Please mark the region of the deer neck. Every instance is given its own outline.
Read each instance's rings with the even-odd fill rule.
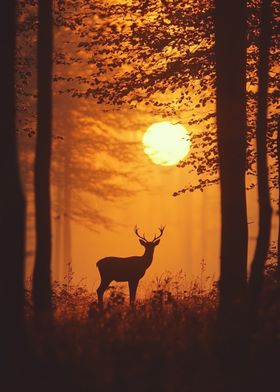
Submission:
[[[150,249],[145,249],[145,251],[143,255],[143,259],[147,269],[151,264],[153,259],[154,249],[154,248]]]

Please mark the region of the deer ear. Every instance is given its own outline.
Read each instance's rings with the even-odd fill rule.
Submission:
[[[140,239],[139,241],[141,245],[145,246],[146,242],[144,240]]]
[[[156,246],[160,243],[160,239],[158,239],[158,240],[154,242],[155,247]]]

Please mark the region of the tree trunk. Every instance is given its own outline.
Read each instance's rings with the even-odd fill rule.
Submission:
[[[67,134],[64,139],[64,162],[63,185],[63,210],[64,208],[63,225],[63,276],[67,276],[68,272],[72,267],[72,255],[71,248],[72,244],[71,237],[71,191],[72,185],[71,178],[72,180],[70,162],[71,164],[72,143],[71,126],[69,126]]]
[[[215,46],[217,79],[216,83],[216,100],[218,147],[220,171],[221,197],[221,233],[220,278],[219,284],[220,298],[218,314],[219,347],[221,356],[221,367],[225,378],[226,390],[231,391],[246,391],[247,367],[247,330],[245,322],[246,306],[246,288],[247,284],[246,275],[248,237],[246,202],[245,169],[246,165],[246,15],[246,0],[240,0],[225,1],[221,0],[215,0]]]
[[[278,287],[280,290],[280,118],[278,122],[277,137],[277,154],[278,174],[278,230],[277,249],[277,273]]]
[[[250,321],[251,328],[256,329],[257,318],[264,276],[264,267],[269,247],[271,223],[271,210],[269,190],[269,184],[267,162],[267,149],[266,145],[267,129],[267,99],[269,63],[269,52],[271,33],[271,24],[272,14],[270,0],[262,0],[261,9],[259,48],[258,79],[258,95],[256,133],[257,155],[257,170],[258,188],[259,210],[259,225],[257,242],[254,256],[251,267],[251,272],[249,281]]]
[[[50,189],[50,174],[51,152],[52,130],[52,48],[53,44],[52,25],[52,0],[39,0],[39,19],[38,42],[38,95],[37,118],[37,134],[36,147],[35,170],[35,199],[36,221],[36,247],[35,264],[33,278],[33,298],[36,315],[37,314],[51,310],[51,212]]]
[[[21,186],[18,162],[16,132],[15,63],[16,21],[16,1],[12,0],[6,2],[1,14],[0,33],[0,51],[1,55],[0,68],[0,175],[1,182],[0,203],[0,241],[1,273],[2,277],[0,288],[1,313],[0,334],[2,355],[5,360],[5,367],[4,376],[9,376],[6,367],[14,373],[18,374],[24,352],[24,311],[24,265],[25,243],[25,200]]]
[[[222,218],[221,239],[221,257],[219,317],[221,328],[234,330],[240,319],[241,304],[243,304],[246,291],[246,272],[248,233],[247,222],[245,176],[246,152],[246,19],[246,1],[242,0],[227,2],[223,0],[215,0],[215,44],[217,79],[217,117],[218,147],[220,167],[221,195],[221,214]]]

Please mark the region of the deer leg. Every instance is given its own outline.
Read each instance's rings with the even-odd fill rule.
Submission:
[[[110,281],[106,280],[108,281],[101,280],[100,286],[98,287],[97,292],[98,300],[98,304],[100,309],[103,309],[103,295],[108,286],[109,286],[110,282]]]
[[[134,305],[135,298],[138,285],[139,281],[140,280],[132,280],[130,281],[129,282],[130,301],[130,305]]]

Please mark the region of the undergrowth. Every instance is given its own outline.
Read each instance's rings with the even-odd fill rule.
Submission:
[[[28,334],[36,362],[40,364],[40,378],[47,380],[48,389],[63,391],[146,391],[213,391],[217,392],[226,390],[221,363],[215,347],[217,298],[217,283],[209,277],[204,276],[204,265],[202,262],[202,274],[192,282],[188,283],[182,271],[174,275],[168,272],[156,278],[146,289],[143,284],[142,292],[133,309],[128,304],[127,291],[124,285],[111,285],[106,294],[104,310],[98,310],[96,294],[88,290],[85,286],[73,284],[73,271],[69,271],[63,282],[55,282],[53,286],[53,295],[54,315],[52,320],[34,321],[30,290],[26,289],[26,309]],[[279,301],[275,301],[275,266],[270,263],[266,269],[266,280],[261,317],[270,325],[276,325],[276,329],[273,333],[276,340],[279,333]],[[261,349],[261,357],[272,354],[262,341],[255,352]]]

